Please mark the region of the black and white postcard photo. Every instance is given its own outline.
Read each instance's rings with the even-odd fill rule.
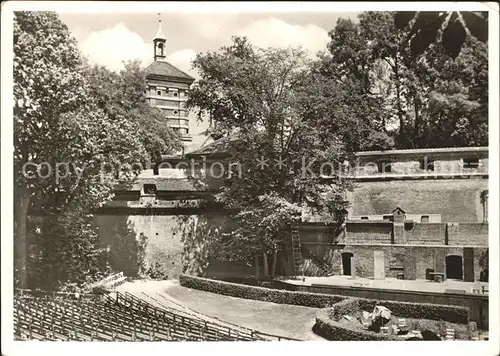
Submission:
[[[170,354],[191,352],[218,355],[286,353],[477,355],[500,355],[499,330],[499,51],[499,3],[405,2],[206,2],[8,1],[2,4],[1,144],[2,220],[2,355]]]

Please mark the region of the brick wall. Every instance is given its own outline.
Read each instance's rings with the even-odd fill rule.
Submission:
[[[434,245],[424,246],[413,246],[369,245],[347,244],[345,245],[309,244],[305,247],[314,251],[321,250],[317,254],[323,261],[329,265],[331,273],[337,275],[343,274],[341,254],[348,252],[352,253],[355,260],[356,275],[362,277],[368,277],[370,278],[374,276],[374,251],[384,251],[384,268],[386,278],[396,278],[399,273],[404,273],[406,279],[426,279],[426,273],[428,269],[438,272],[446,273],[446,257],[453,255],[464,257],[464,247],[458,246],[439,246]],[[470,249],[473,255],[473,266],[466,266],[465,258],[462,261],[464,279],[465,277],[467,268],[473,272],[475,282],[479,280],[481,269],[479,265],[479,260],[482,254],[486,252],[488,248],[480,248],[474,247]],[[305,257],[304,259],[309,267],[305,275],[315,275],[315,269]]]
[[[448,245],[467,245],[484,246],[488,246],[488,223],[459,223],[457,224],[453,224],[453,226],[448,226]]]
[[[445,245],[446,228],[446,224],[433,223],[415,224],[411,224],[405,223],[405,233],[406,243],[410,244],[437,245]]]
[[[391,243],[392,225],[388,223],[364,222],[351,222],[347,224],[346,243]]]

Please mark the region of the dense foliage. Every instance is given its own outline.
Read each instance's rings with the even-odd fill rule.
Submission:
[[[444,19],[433,13],[419,13],[412,22],[408,13],[405,25],[401,25],[401,15],[388,12],[365,12],[360,14],[356,23],[349,19],[339,19],[334,29],[330,32],[329,55],[324,58],[321,73],[329,78],[336,78],[345,90],[352,91],[353,83],[358,84],[356,95],[360,100],[356,108],[358,121],[367,118],[379,128],[378,135],[388,135],[394,138],[396,148],[483,146],[488,144],[488,54],[485,36],[471,29],[459,44],[460,52],[452,56],[447,53],[447,48],[434,40],[436,36],[445,36],[447,27],[431,26],[431,20],[453,22],[476,15],[462,12],[459,18],[454,12]],[[361,142],[361,149],[370,149]],[[443,38],[445,42],[451,40]]]
[[[231,217],[239,226],[226,233],[221,233],[215,252],[220,259],[252,261],[254,256],[263,255],[264,273],[276,270],[276,251],[281,248],[281,242],[287,237],[296,216],[306,209],[327,215],[337,222],[343,208],[343,193],[347,182],[339,177],[337,168],[349,154],[349,147],[344,140],[343,132],[347,132],[348,119],[343,93],[337,90],[334,80],[319,80],[318,74],[313,72],[304,52],[300,49],[265,49],[255,48],[244,38],[235,37],[231,45],[214,52],[199,54],[194,61],[194,67],[199,70],[201,78],[191,90],[187,105],[197,109],[200,115],[210,115],[214,131],[219,135],[231,135],[237,138],[228,145],[234,170],[216,197],[229,211],[238,211]],[[326,185],[320,174],[332,176]],[[267,264],[267,255],[273,253],[273,264]]]

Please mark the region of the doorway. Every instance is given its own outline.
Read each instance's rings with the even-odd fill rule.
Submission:
[[[348,252],[344,252],[343,254],[342,252],[342,259],[343,275],[352,275],[351,266],[351,260],[353,256],[353,253]]]
[[[446,256],[446,278],[449,279],[455,279],[462,280],[463,278],[463,266],[462,257],[457,255]]]

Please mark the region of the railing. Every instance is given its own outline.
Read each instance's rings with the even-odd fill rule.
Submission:
[[[124,294],[117,292],[107,295],[81,295],[24,291],[15,295],[14,302],[14,327],[16,339],[99,341],[177,341],[181,340],[204,341],[254,341],[289,340],[293,339],[258,332],[254,330],[237,327],[232,327],[208,321],[181,311],[157,307],[129,293]]]

